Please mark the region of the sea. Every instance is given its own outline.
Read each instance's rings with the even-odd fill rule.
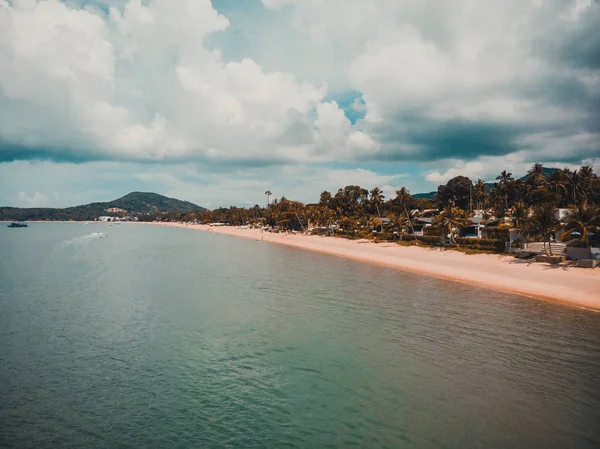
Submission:
[[[187,229],[137,224],[30,223],[28,228],[0,228],[0,448],[310,448],[600,448],[600,314],[594,312],[269,243]]]

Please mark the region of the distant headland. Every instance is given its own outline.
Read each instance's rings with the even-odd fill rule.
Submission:
[[[31,220],[42,221],[83,221],[96,220],[102,217],[111,217],[134,220],[142,216],[159,212],[166,212],[171,213],[178,212],[183,213],[195,211],[202,211],[206,209],[190,202],[167,197],[156,193],[148,192],[132,192],[122,197],[108,202],[98,202],[66,208],[30,208],[0,207],[0,220],[6,221],[10,220],[21,221]]]

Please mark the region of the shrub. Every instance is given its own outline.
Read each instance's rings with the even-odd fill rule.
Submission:
[[[488,229],[487,232],[487,238],[491,240],[497,239],[496,240],[508,241],[509,239],[509,229],[505,228],[497,228],[493,229]]]
[[[424,236],[420,236],[405,234],[402,237],[403,241],[410,242],[417,242],[432,246],[439,245],[440,241],[440,236],[430,236],[426,235]]]
[[[394,236],[393,233],[389,232],[383,232],[385,233],[380,233],[374,234],[374,237],[376,241],[388,241],[393,240]]]
[[[424,236],[432,236],[441,237],[442,233],[442,231],[440,227],[436,226],[428,226],[423,228],[423,232]]]
[[[483,250],[495,252],[503,252],[505,249],[505,241],[502,239],[492,239],[488,238],[484,239],[466,238],[456,238],[456,242],[460,245],[465,247],[479,250]]]

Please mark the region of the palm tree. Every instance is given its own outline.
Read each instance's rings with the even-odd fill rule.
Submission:
[[[400,189],[396,190],[396,196],[394,200],[397,204],[403,207],[411,200],[411,195],[409,190],[405,187],[401,187]]]
[[[585,194],[585,198],[587,199],[588,194],[591,190],[593,182],[596,177],[595,173],[593,171],[593,167],[589,166],[583,166],[579,169],[578,174],[582,181],[583,186]]]
[[[506,184],[512,180],[513,180],[512,173],[508,172],[505,170],[501,172],[499,176],[496,177],[496,180],[499,180],[499,183],[502,185]]]
[[[445,230],[447,235],[450,235],[451,242],[455,243],[452,230],[454,228],[458,228],[466,224],[467,224],[468,220],[464,216],[462,210],[455,206],[450,204],[443,209],[438,218],[439,223],[441,228]]]
[[[519,201],[513,206],[512,211],[513,223],[515,228],[522,228],[529,216],[529,209],[523,201]]]
[[[581,166],[578,172],[581,177],[585,180],[588,181],[592,179],[595,175],[593,171],[593,167],[588,165],[586,166]]]
[[[482,179],[478,179],[477,183],[474,186],[473,190],[473,194],[476,204],[477,209],[483,209],[487,201],[488,196],[486,183]]]
[[[544,243],[544,249],[546,252],[546,243],[548,243],[551,257],[552,255],[551,239],[554,233],[560,224],[559,220],[555,217],[554,207],[550,202],[534,207],[533,213],[526,222],[525,227],[526,233],[533,237],[541,237]]]
[[[539,185],[544,183],[545,179],[543,164],[535,162],[528,172],[527,179],[529,181],[535,186]]]
[[[567,188],[570,194],[571,199],[573,200],[574,204],[578,205],[581,201],[581,200],[585,200],[587,195],[586,190],[586,186],[587,180],[578,172],[574,171],[569,173],[567,180]]]
[[[585,200],[577,206],[578,207],[571,211],[566,220],[566,231],[561,235],[561,239],[569,237],[572,232],[576,231],[580,233],[580,240],[585,243],[587,248],[589,245],[589,235],[600,227],[600,207],[593,205],[589,205]]]
[[[561,200],[565,195],[567,191],[566,186],[566,178],[565,173],[569,170],[565,169],[565,170],[558,169],[552,173],[548,179],[548,186],[551,193],[553,194],[555,203],[560,206],[561,204]]]
[[[383,232],[383,222],[381,221],[381,217],[379,207],[380,204],[382,204],[385,197],[381,191],[378,187],[376,187],[370,191],[371,199],[371,203],[375,206],[379,220],[380,220],[381,232]]]
[[[270,197],[272,194],[273,193],[269,190],[265,191],[265,193],[267,197],[267,207],[269,206],[270,202]]]
[[[504,200],[504,208],[508,210],[508,196],[510,189],[510,185],[514,179],[511,173],[504,170],[500,173],[501,174],[495,178],[499,180],[497,192],[496,193],[503,196]]]

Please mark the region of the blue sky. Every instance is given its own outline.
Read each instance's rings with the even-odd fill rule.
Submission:
[[[394,0],[327,2],[312,0],[105,0],[0,0],[0,206],[63,206],[113,199],[134,190],[153,191],[210,207],[264,203],[264,190],[307,202],[316,200],[320,192],[352,184],[382,188],[388,197],[402,185],[414,192],[431,191],[457,173],[491,181],[503,168],[522,175],[534,161],[559,167],[587,164],[600,168],[600,35],[595,28],[600,21],[600,4],[592,0],[510,0],[499,2],[429,0],[421,2]]]

